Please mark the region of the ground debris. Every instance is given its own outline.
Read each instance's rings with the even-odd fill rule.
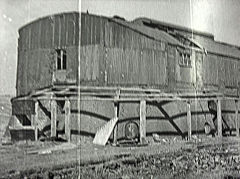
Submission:
[[[90,178],[98,177],[99,178],[137,178],[146,176],[146,178],[152,177],[155,178],[162,176],[166,176],[168,178],[184,178],[190,176],[200,175],[204,173],[208,173],[211,175],[212,172],[216,173],[221,171],[223,179],[226,172],[229,179],[230,174],[239,171],[240,167],[240,154],[237,148],[232,148],[228,146],[222,147],[216,146],[198,149],[196,147],[191,150],[185,150],[162,154],[148,155],[132,156],[132,157],[120,160],[114,165],[113,163],[109,164],[102,165],[97,171],[95,166],[91,171],[86,165],[80,169],[81,177],[85,178],[86,176]],[[240,173],[236,176],[240,177]]]

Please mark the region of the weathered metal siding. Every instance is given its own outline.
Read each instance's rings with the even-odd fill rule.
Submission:
[[[98,16],[93,15],[81,14],[81,46],[91,45],[100,44],[100,43],[103,44],[104,34],[105,34],[104,27],[104,26],[108,20],[105,18]]]
[[[167,49],[167,65],[168,69],[167,67],[168,84],[168,89],[169,91],[173,91],[176,85],[176,79],[175,75],[176,71],[175,65],[176,63],[176,50],[175,46],[171,46],[169,45]]]
[[[108,48],[106,56],[106,68],[108,79],[107,77],[108,84],[113,85],[146,85],[155,87],[160,85],[164,86],[167,85],[167,71],[166,73],[167,62],[165,49],[166,45],[165,43],[156,41],[145,36],[133,30],[123,26],[114,22],[110,22],[105,25],[109,28],[105,28],[105,43]],[[107,34],[109,36],[106,38]]]
[[[81,76],[80,74],[81,79],[81,83],[86,83],[90,84],[92,83],[97,84],[101,81],[100,76],[103,76],[104,71],[101,71],[100,73],[100,68],[102,64],[103,60],[104,51],[102,46],[98,45],[90,45],[86,46],[82,46],[80,49],[80,66]]]
[[[67,68],[66,75],[67,83],[77,83],[78,81],[78,69],[79,63],[78,59],[79,55],[79,50],[78,46],[73,46],[66,48],[67,58],[68,58],[67,61]]]
[[[80,80],[82,84],[91,85],[91,84],[96,85],[105,85],[105,67],[106,69],[105,52],[106,48],[105,47],[105,26],[108,22],[108,20],[109,19],[98,16],[85,14],[81,14],[81,36],[80,59],[80,72],[81,70]]]
[[[221,60],[222,65],[221,66],[223,70],[218,69],[222,74],[223,79],[225,87],[236,88],[237,88],[238,84],[239,72],[239,61],[235,59],[222,57]]]
[[[159,50],[153,50],[133,49],[109,48],[107,51],[106,67],[107,75],[107,83],[110,85],[146,85],[153,86],[166,85],[167,80],[166,66],[167,60],[164,52]]]
[[[231,58],[224,57],[212,54],[208,54],[204,56],[203,65],[204,76],[203,81],[205,85],[206,85],[230,88],[237,88],[238,84],[239,69],[239,65],[240,65],[238,60]]]
[[[55,62],[54,60],[54,56],[53,54],[54,52],[48,49],[42,49],[34,52],[30,51],[23,51],[19,52],[18,74],[17,87],[17,95],[23,95],[28,93],[32,90],[46,87],[52,84],[52,67]]]
[[[95,84],[100,85],[111,85],[118,86],[116,85],[127,86],[133,85],[137,86],[139,85],[156,86],[167,86],[167,52],[165,51],[166,43],[157,41],[145,36],[142,34],[112,20],[102,17],[85,14],[82,14],[81,19],[81,60],[80,64],[81,70],[81,83]]]
[[[213,55],[209,54],[206,56],[204,56],[203,65],[203,72],[204,70],[203,77],[204,75],[203,81],[204,85],[210,85],[217,86],[218,84],[219,79],[218,76],[219,78],[218,71],[218,62],[219,64],[217,57]]]
[[[196,89],[198,90],[203,88],[203,52],[201,52],[195,51],[195,62],[196,66],[195,64],[196,72]]]
[[[133,49],[137,48],[138,49],[149,49],[160,50],[164,51],[165,49],[166,44],[167,43],[154,40],[141,33],[136,31],[136,30],[128,28],[129,27],[116,23],[118,22],[111,21],[107,21],[109,22],[105,24],[105,36],[104,40],[107,47],[124,48]]]
[[[77,83],[78,73],[77,71],[78,67],[78,53],[79,25],[79,13],[66,13],[47,17],[40,19],[29,24],[19,30],[18,58],[17,86],[17,95],[25,95],[33,90],[46,87],[53,83],[53,74],[56,69],[55,65],[56,65],[55,61],[56,55],[54,50],[60,48],[66,50],[67,54],[67,63],[66,78],[65,83]]]

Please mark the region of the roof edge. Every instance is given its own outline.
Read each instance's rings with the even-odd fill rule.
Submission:
[[[157,24],[155,25],[160,25],[175,29],[182,31],[184,31],[190,33],[194,33],[194,34],[203,36],[214,39],[214,35],[210,33],[202,31],[197,30],[182,26],[166,22],[160,21],[157,20],[144,17],[140,17],[135,19],[131,22],[135,23],[144,22],[144,21],[150,23]]]
[[[67,12],[63,12],[54,14],[48,15],[41,17],[35,19],[27,23],[19,28],[18,31],[20,31],[24,28],[36,22],[46,18],[50,18],[50,17],[62,15],[67,14],[79,14],[79,12],[77,11],[71,11]]]

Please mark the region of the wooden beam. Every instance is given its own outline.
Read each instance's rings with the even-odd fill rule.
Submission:
[[[118,125],[116,124],[114,128],[113,135],[113,145],[116,145],[117,143],[117,139],[118,135],[117,137],[118,129]],[[118,103],[114,103],[114,117],[115,119],[118,118],[118,105],[119,107]]]
[[[70,142],[71,136],[71,123],[70,119],[71,113],[71,104],[69,99],[66,99],[65,102],[64,111],[65,109],[65,135],[68,142]]]
[[[131,97],[121,98],[117,100],[112,97],[104,98],[106,97],[85,97],[81,96],[79,100],[79,96],[73,96],[68,98],[70,99],[68,100],[79,101],[77,100],[86,101],[105,101],[124,102],[138,102],[143,99],[150,102],[153,101],[190,101],[188,100],[195,101],[203,101],[216,100],[216,98],[223,100],[233,100],[238,99],[240,98],[232,97],[213,97],[201,98],[196,96],[194,97],[189,98],[183,97],[177,97],[177,96],[173,98],[174,97]],[[52,99],[57,100],[65,100],[65,97],[52,97],[43,96],[39,97],[32,98],[30,99],[39,100],[48,100]],[[21,100],[23,100],[22,98]]]
[[[238,115],[239,105],[239,101],[237,100],[235,100],[235,105],[236,109],[235,110],[235,118],[236,132],[236,136],[239,137],[239,126]]]
[[[39,108],[39,103],[37,100],[35,103],[35,110],[34,121],[34,125],[35,137],[35,141],[39,140],[38,139],[38,131],[37,122],[39,117],[38,113],[39,114],[38,112]]]
[[[141,100],[140,103],[140,143],[144,143],[146,139],[146,100]]]
[[[218,131],[217,129],[218,133],[218,137],[222,137],[222,120],[221,105],[221,101],[219,98],[217,101],[217,125]]]
[[[190,102],[187,102],[187,121],[188,135],[188,140],[191,140],[192,135],[192,131],[191,116],[191,107]]]
[[[118,129],[118,124],[117,122],[114,128],[113,135],[113,145],[116,145],[117,144],[117,140],[118,136],[117,137]],[[114,118],[118,120],[119,116],[119,104],[118,102],[114,102]],[[117,89],[116,94],[114,98],[116,100],[118,100],[120,95],[120,90],[118,90]]]
[[[56,126],[57,112],[57,105],[56,100],[51,100],[51,137],[56,137]]]

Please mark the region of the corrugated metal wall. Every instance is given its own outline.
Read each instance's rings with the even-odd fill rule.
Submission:
[[[120,85],[124,86],[134,85],[163,86],[167,86],[167,73],[166,69],[167,65],[167,52],[165,51],[166,43],[153,40],[131,29],[103,17],[88,15],[84,13],[81,17],[81,37],[82,35],[81,42],[81,83],[89,82],[89,84],[106,85]]]
[[[103,47],[99,45],[89,45],[87,46],[82,46],[80,49],[80,69],[81,73],[80,78],[81,76],[81,82],[84,83],[90,82],[91,83],[99,84],[100,80],[100,73],[101,73],[105,72],[103,71],[100,72],[100,67],[101,63],[103,60],[103,53],[104,55]]]
[[[222,66],[224,70],[221,70],[219,69],[220,72],[222,72],[222,76],[224,80],[224,83],[225,87],[237,87],[238,83],[239,73],[239,64],[238,60],[234,59],[236,60],[229,58],[224,58],[224,56],[221,60]]]
[[[108,62],[106,67],[107,71],[107,81],[109,85],[120,85],[118,84],[127,85],[148,85],[152,86],[167,85],[167,75],[166,70],[167,60],[164,52],[159,50],[155,50],[127,49],[113,48],[108,50],[107,57],[106,61]]]
[[[204,76],[203,81],[205,85],[218,85],[218,80],[219,82],[218,75],[218,59],[213,55],[209,54],[206,56],[204,56],[203,64]]]
[[[238,84],[239,69],[239,65],[240,65],[238,60],[230,58],[219,56],[213,54],[209,54],[204,56],[203,65],[203,71],[204,76],[203,81],[205,85],[209,85],[222,86],[233,88],[233,87],[237,88]]]
[[[143,85],[155,87],[162,86],[166,86],[170,89],[195,87],[202,88],[203,85],[220,87],[223,84],[228,87],[237,87],[238,77],[237,70],[238,62],[231,59],[210,54],[204,55],[202,51],[195,53],[194,49],[191,53],[191,67],[179,67],[179,59],[180,57],[176,45],[169,48],[169,44],[151,39],[133,29],[129,29],[128,27],[118,23],[113,20],[102,17],[85,14],[81,16],[82,23],[81,40],[81,83],[89,82],[89,84],[104,85]],[[172,53],[168,53],[168,50],[173,51]]]
[[[81,55],[81,83],[91,85],[118,85],[135,86],[168,87],[170,89],[179,88],[175,83],[192,85],[194,83],[198,83],[199,78],[203,79],[200,86],[204,85],[211,86],[220,86],[223,84],[228,87],[236,88],[238,83],[238,74],[239,62],[230,58],[221,57],[212,54],[192,56],[192,68],[180,68],[178,62],[178,55],[176,46],[170,46],[167,42],[155,40],[129,27],[123,23],[119,23],[105,17],[86,14],[82,14],[81,19],[81,47],[80,51]],[[23,95],[28,93],[33,89],[46,87],[52,84],[52,78],[55,68],[55,59],[54,52],[56,48],[62,48],[67,50],[67,63],[66,82],[76,83],[78,76],[78,58],[79,18],[79,14],[75,13],[67,13],[43,18],[23,27],[19,32],[19,45],[17,81],[17,95]],[[196,71],[202,75],[196,74]],[[197,63],[194,62],[197,58]]]
[[[67,63],[66,78],[66,82],[76,83],[77,81],[78,75],[77,71],[78,67],[78,53],[79,25],[79,13],[66,13],[57,15],[46,17],[33,22],[25,26],[19,30],[18,53],[18,61],[17,84],[17,95],[25,95],[35,89],[43,88],[48,86],[52,84],[53,79],[53,75],[55,68],[55,61],[56,55],[55,49],[61,48],[66,50],[67,54]]]

